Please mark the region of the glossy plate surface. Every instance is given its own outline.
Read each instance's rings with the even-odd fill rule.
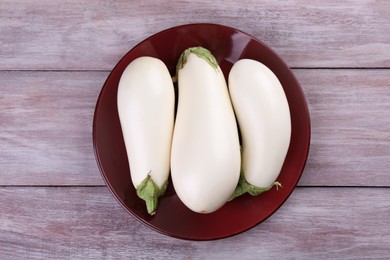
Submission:
[[[103,178],[112,193],[125,210],[153,229],[164,234],[180,238],[196,240],[206,240],[222,238],[237,234],[249,229],[260,223],[273,214],[284,202],[290,195],[298,182],[304,168],[308,153],[310,141],[310,118],[305,98],[298,82],[288,67],[279,56],[263,43],[251,36],[236,29],[220,25],[210,24],[191,24],[172,28],[158,33],[146,39],[133,48],[122,58],[109,75],[102,89],[96,105],[93,124],[93,139],[96,158]],[[160,199],[157,214],[153,216],[147,214],[144,202],[138,198],[131,183],[129,168],[117,110],[117,87],[122,73],[128,64],[135,59],[142,56],[150,56],[162,59],[173,76],[177,61],[180,55],[187,47],[202,46],[210,50],[217,59],[226,79],[233,63],[242,58],[255,59],[265,64],[276,74],[283,86],[289,103],[292,123],[292,133],[290,147],[284,164],[278,179],[284,186],[278,191],[274,188],[267,192],[255,197],[244,195],[228,203],[219,210],[210,214],[200,214],[192,212],[183,205],[176,194],[170,181],[166,194]]]

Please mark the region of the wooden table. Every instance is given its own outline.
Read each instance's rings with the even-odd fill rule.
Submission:
[[[317,0],[265,1],[104,1],[1,0],[0,6],[0,259],[54,259],[58,258],[81,259],[137,258],[188,259],[321,259],[347,258],[352,259],[390,258],[390,1],[323,1]],[[311,116],[312,138],[308,161],[298,186],[285,204],[266,221],[246,232],[226,239],[202,242],[182,240],[160,234],[150,229],[125,212],[108,191],[98,170],[94,156],[91,136],[93,112],[99,92],[110,71],[121,57],[140,41],[159,31],[179,25],[198,22],[217,23],[237,28],[257,37],[274,49],[289,65],[300,82],[307,99]]]

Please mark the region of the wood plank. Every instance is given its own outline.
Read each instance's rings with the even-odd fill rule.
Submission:
[[[102,72],[70,72],[66,73],[58,72],[0,72],[0,143],[1,185],[60,185],[103,184],[94,157],[92,142],[92,122],[94,109],[98,95],[108,73]]]
[[[389,259],[390,253],[390,188],[297,188],[289,199],[276,213],[263,223],[246,232],[236,236],[220,240],[201,242],[181,240],[162,235],[146,227],[124,211],[104,187],[63,187],[31,188],[2,187],[0,191],[0,255],[1,259],[19,259],[23,258],[36,259],[67,258],[65,259],[102,258],[181,259],[185,258],[198,259],[271,259],[279,258],[287,259]]]
[[[312,133],[311,145],[308,162],[299,185],[307,185],[386,186],[390,186],[390,93],[390,74],[388,70],[295,70],[295,74],[301,83],[309,105],[311,119]]]
[[[100,90],[108,74],[104,72],[4,72],[0,73],[0,160],[1,169],[0,185],[103,185],[94,157],[91,136],[94,107]],[[390,78],[389,70],[306,70],[293,70],[301,84],[307,98],[312,122],[312,141],[308,161],[299,185],[331,185],[389,186],[390,152]]]
[[[240,29],[260,39],[274,49],[293,67],[390,67],[390,19],[390,2],[385,0],[323,1],[319,0],[267,1],[237,1],[233,0],[225,1],[136,1],[72,1],[55,2],[48,0],[37,1],[19,0],[8,0],[0,2],[0,69],[5,70],[47,69],[58,70],[110,70],[126,52],[142,40],[159,31],[182,24],[205,22],[222,24]]]

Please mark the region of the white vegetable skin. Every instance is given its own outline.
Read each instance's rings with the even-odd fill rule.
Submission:
[[[163,62],[157,58],[147,57],[140,57],[129,64],[123,73],[119,83],[117,95],[117,102],[119,117],[129,162],[132,184],[136,187],[150,175],[155,184],[160,188],[165,184],[169,176],[171,143],[173,131],[175,98],[173,84],[169,71]]]
[[[288,102],[282,86],[275,74],[270,69],[260,62],[248,59],[243,59],[236,62],[230,71],[228,81],[230,94],[240,130],[242,141],[242,170],[246,180],[249,184],[262,188],[271,187],[274,183],[280,173],[289,147],[291,134],[291,125],[290,112]]]
[[[173,138],[171,160],[171,177],[177,195],[184,204],[193,211],[200,213],[209,213],[215,211],[224,205],[235,189],[239,178],[241,161],[238,130],[225,79],[219,65],[216,69],[206,61],[191,52],[183,68],[178,71],[178,86],[179,90],[178,107]]]

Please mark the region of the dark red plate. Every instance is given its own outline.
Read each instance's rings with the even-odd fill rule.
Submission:
[[[233,28],[214,24],[191,24],[176,27],[160,32],[144,40],[128,52],[118,63],[108,77],[102,89],[96,105],[93,124],[93,140],[96,158],[103,178],[112,193],[125,210],[149,227],[164,234],[180,238],[196,240],[206,240],[222,238],[234,235],[249,229],[260,223],[273,214],[286,200],[292,192],[298,182],[304,168],[308,153],[310,141],[310,118],[304,95],[298,82],[289,68],[278,55],[263,43],[251,36]],[[147,214],[144,202],[138,198],[131,183],[129,168],[119,120],[117,110],[117,89],[119,80],[123,71],[130,62],[141,56],[151,56],[161,59],[166,65],[173,76],[175,72],[175,67],[180,55],[187,47],[202,46],[208,49],[215,55],[226,77],[234,63],[239,59],[248,58],[257,60],[265,64],[277,75],[283,86],[289,103],[292,123],[292,136],[288,153],[278,180],[284,185],[278,191],[274,188],[267,192],[255,197],[244,195],[228,203],[216,212],[209,214],[202,214],[194,213],[184,206],[175,193],[172,183],[169,184],[166,194],[160,199],[157,214],[153,216]]]

